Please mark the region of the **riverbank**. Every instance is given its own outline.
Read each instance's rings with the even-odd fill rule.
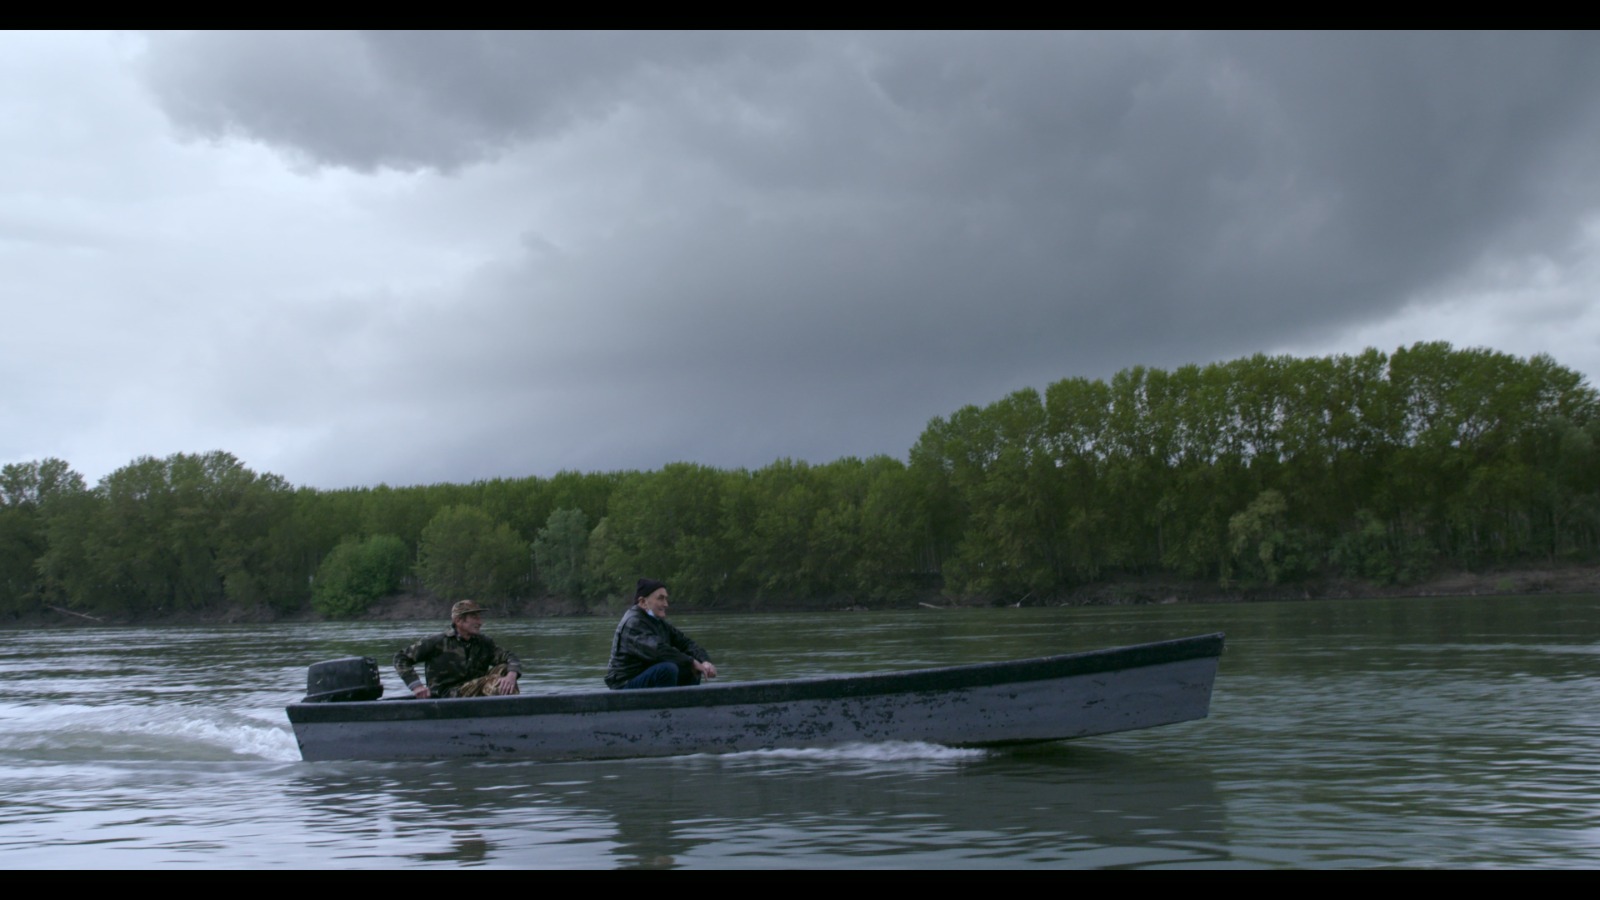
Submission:
[[[1043,605],[1107,605],[1165,603],[1221,603],[1385,597],[1510,596],[1600,593],[1600,566],[1573,565],[1472,572],[1443,572],[1423,581],[1404,585],[1381,584],[1355,579],[1331,579],[1287,585],[1243,588],[1222,588],[1214,583],[1186,581],[1158,576],[1145,579],[1126,579],[1079,588]]]
[[[1128,577],[1073,589],[1047,598],[1025,597],[1015,602],[981,598],[954,599],[935,591],[890,603],[866,603],[846,596],[787,601],[767,600],[718,603],[718,612],[846,612],[871,610],[1009,606],[1092,606],[1191,603],[1225,603],[1382,597],[1515,596],[1554,594],[1600,594],[1600,566],[1570,565],[1473,572],[1442,573],[1424,581],[1406,585],[1384,585],[1353,579],[1335,579],[1278,586],[1223,588],[1213,582],[1188,581],[1165,576]],[[42,607],[33,614],[0,621],[0,627],[178,624],[245,624],[265,622],[319,621],[324,618],[310,609],[287,614],[263,607],[230,607],[142,617],[89,616],[57,607]],[[498,603],[500,616],[526,618],[619,615],[625,605],[624,599],[588,604],[560,596]],[[357,619],[367,621],[439,620],[447,617],[449,603],[428,594],[407,594],[381,599]],[[684,613],[695,608],[681,603]]]
[[[983,607],[1006,605],[1037,606],[1089,606],[1188,603],[1229,603],[1374,597],[1504,596],[1600,593],[1600,566],[1559,566],[1484,572],[1452,572],[1410,585],[1383,585],[1346,578],[1294,585],[1247,588],[1223,588],[1212,582],[1189,581],[1161,576],[1130,578],[1084,586],[1047,599],[1025,598],[1009,603],[981,598],[957,600],[935,591],[891,603],[864,603],[849,597],[723,602],[716,607],[722,612],[841,612],[892,609]],[[566,598],[550,597],[502,604],[504,615],[520,618],[603,615],[620,615],[626,601],[588,604]],[[377,601],[360,619],[386,621],[438,619],[445,616],[448,604],[430,595],[408,594]]]

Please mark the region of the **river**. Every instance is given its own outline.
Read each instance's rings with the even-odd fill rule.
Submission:
[[[303,694],[308,663],[352,654],[379,657],[388,695],[403,690],[386,662],[396,648],[444,621],[9,630],[0,643],[0,791],[0,867],[63,869],[517,867],[556,868],[1589,868],[1600,865],[1600,597],[1567,595],[1149,606],[751,614],[675,613],[673,620],[709,649],[727,681],[886,670],[1036,656],[1222,631],[1228,634],[1209,719],[1154,729],[998,752],[905,744],[586,763],[301,761],[282,708]],[[529,693],[598,687],[613,622],[605,619],[490,619],[484,630],[523,656]]]

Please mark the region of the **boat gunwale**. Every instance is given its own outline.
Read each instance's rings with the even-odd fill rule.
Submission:
[[[1118,671],[1221,656],[1225,635],[1218,632],[1178,639],[1035,658],[929,668],[626,691],[605,689],[591,692],[418,700],[408,697],[346,702],[297,702],[286,707],[291,724],[416,721],[499,717],[592,714],[624,711],[823,701],[990,687]]]

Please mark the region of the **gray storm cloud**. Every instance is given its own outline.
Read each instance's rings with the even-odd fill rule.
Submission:
[[[771,39],[683,33],[625,34],[479,32],[230,32],[151,35],[145,75],[175,123],[205,137],[238,135],[267,142],[320,164],[370,170],[381,167],[453,169],[492,157],[517,142],[554,137],[581,122],[605,119],[615,105],[647,94],[653,72],[690,72],[713,65],[744,48],[757,51],[776,43]]]
[[[1560,252],[1600,203],[1590,152],[1600,134],[1600,43],[1590,34],[711,34],[333,33],[151,34],[138,69],[161,110],[179,132],[219,148],[242,142],[272,147],[301,173],[406,174],[420,198],[477,190],[484,199],[450,213],[480,238],[482,263],[456,282],[330,302],[338,334],[307,349],[299,318],[241,330],[241,353],[265,369],[290,345],[305,361],[307,403],[404,410],[437,426],[409,431],[413,458],[367,434],[384,421],[323,425],[296,466],[335,453],[348,461],[333,478],[376,480],[362,459],[415,481],[571,468],[652,467],[679,457],[723,466],[906,450],[930,416],[1072,375],[1103,376],[1137,363],[1172,366],[1246,354],[1390,314],[1490,257]]]

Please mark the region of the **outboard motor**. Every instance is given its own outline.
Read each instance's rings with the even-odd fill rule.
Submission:
[[[307,694],[301,702],[338,702],[374,700],[380,698],[383,692],[375,659],[367,657],[350,657],[312,664],[308,670]]]

